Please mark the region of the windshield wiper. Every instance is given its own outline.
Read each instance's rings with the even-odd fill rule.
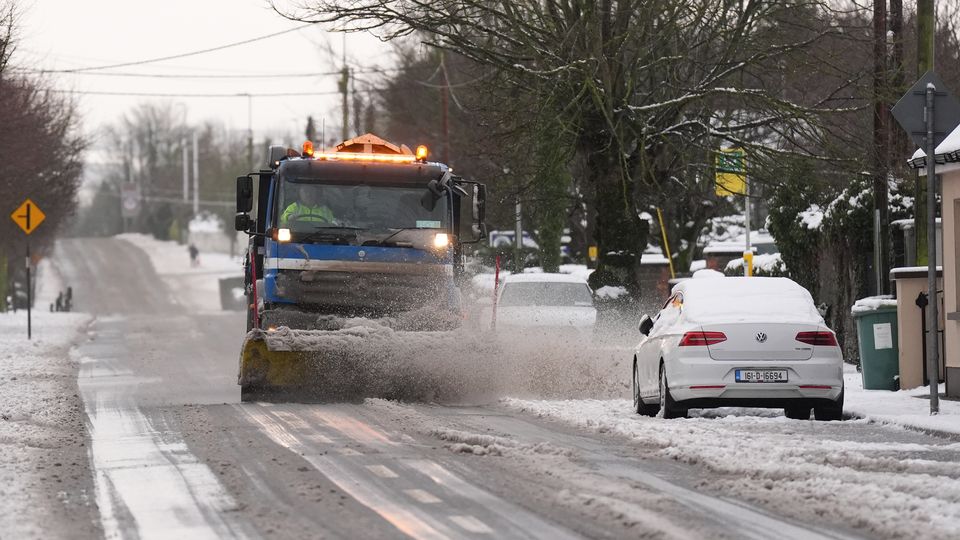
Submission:
[[[315,231],[336,230],[342,230],[361,231],[366,229],[362,227],[346,226],[315,226],[314,229]]]
[[[380,240],[369,240],[363,243],[366,245],[385,245],[393,238],[402,232],[412,230],[421,230],[424,228],[418,227],[408,227],[404,228],[400,228],[386,237]]]
[[[350,244],[350,240],[345,233],[352,233],[352,239],[357,242],[359,234],[365,228],[348,226],[317,226],[313,228],[316,232],[310,233],[303,237],[303,241],[326,241],[336,243]]]

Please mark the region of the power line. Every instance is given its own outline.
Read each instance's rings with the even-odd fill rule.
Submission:
[[[317,23],[309,23],[303,25],[278,32],[210,48],[184,53],[142,60],[99,66],[50,71],[53,73],[76,73],[94,71],[154,63],[164,61],[199,55],[222,50],[263,40],[300,30]]]
[[[89,76],[148,78],[189,79],[255,79],[278,78],[304,78],[339,75],[342,71],[326,72],[292,73],[237,74],[169,74],[157,73],[103,72],[85,71],[12,68],[11,71],[15,72],[35,74],[53,74],[64,73]],[[359,69],[354,72],[362,74],[380,73],[388,71],[399,71],[398,67],[390,70],[376,69]]]
[[[339,72],[286,73],[266,74],[193,74],[131,73],[85,72],[73,72],[69,70],[18,69],[11,69],[11,71],[23,73],[40,74],[70,73],[78,75],[93,76],[118,77],[151,78],[188,79],[253,79],[276,78],[302,78],[338,75]]]
[[[133,97],[160,97],[183,98],[237,98],[260,97],[287,97],[310,96],[335,95],[341,93],[338,91],[316,92],[316,91],[264,93],[174,93],[138,92],[101,91],[51,89],[50,92],[62,94],[87,95],[112,96]]]

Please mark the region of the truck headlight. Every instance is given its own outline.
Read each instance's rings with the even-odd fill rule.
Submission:
[[[449,235],[445,233],[437,233],[434,238],[434,247],[440,249],[445,248],[449,245],[450,241]]]

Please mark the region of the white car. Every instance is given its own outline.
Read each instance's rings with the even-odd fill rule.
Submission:
[[[499,289],[496,304],[496,327],[497,331],[514,329],[573,330],[584,333],[592,333],[597,317],[591,289],[583,278],[567,274],[533,273],[509,275],[505,278]]]
[[[645,336],[635,349],[633,364],[633,391],[635,412],[652,416],[661,411],[664,418],[685,417],[688,409],[729,406],[783,408],[790,419],[809,419],[811,408],[817,420],[841,420],[843,404],[842,354],[834,334],[825,324],[808,291],[787,278],[739,277],[692,279],[678,284],[654,319],[643,316],[639,331]]]

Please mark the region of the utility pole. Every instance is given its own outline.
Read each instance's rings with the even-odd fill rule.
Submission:
[[[185,204],[189,200],[189,151],[187,146],[188,144],[186,137],[181,139],[182,155],[182,192],[183,190],[182,196]]]
[[[888,290],[888,257],[889,250],[888,183],[889,137],[888,120],[889,116],[887,62],[887,19],[886,0],[874,0],[873,23],[874,58],[873,75],[873,102],[874,107],[873,124],[873,150],[872,154],[875,228],[874,235],[874,260],[876,281],[876,294],[886,294]]]
[[[247,139],[247,153],[250,170],[255,170],[256,168],[254,161],[253,142],[252,115],[252,94],[246,94],[248,107],[248,116]]]
[[[442,157],[442,161],[449,166],[450,162],[449,157],[449,108],[449,81],[445,66],[444,53],[441,49],[440,54],[440,66],[443,79],[443,87],[441,88],[442,114],[442,130],[443,136]]]
[[[926,344],[927,348],[927,369],[930,392],[930,415],[939,414],[939,395],[938,391],[939,371],[939,324],[936,267],[937,242],[935,241],[936,169],[934,129],[934,105],[936,88],[933,83],[928,83],[926,89],[926,108],[925,112],[927,133],[926,142],[926,159],[927,207],[927,230],[929,242],[928,273],[928,308]],[[914,206],[922,205],[922,201],[916,200]]]
[[[934,39],[935,33],[935,15],[934,0],[917,0],[917,33],[918,37],[917,52],[917,78],[934,69],[935,61]],[[927,218],[926,213],[926,207],[921,203],[927,198],[926,189],[927,182],[921,179],[918,169],[915,174],[914,223],[914,229],[916,241],[916,252],[917,256],[916,265],[922,266],[927,264],[928,241],[929,241],[925,224]],[[932,159],[930,154],[927,159]]]
[[[348,96],[349,81],[350,75],[349,70],[346,64],[346,33],[343,36],[343,59],[339,89],[342,95],[342,141],[346,141],[349,137],[348,135],[349,131],[348,127],[349,119]]]
[[[196,130],[194,130],[193,135],[193,215],[197,216],[199,212],[199,167],[198,134]]]

